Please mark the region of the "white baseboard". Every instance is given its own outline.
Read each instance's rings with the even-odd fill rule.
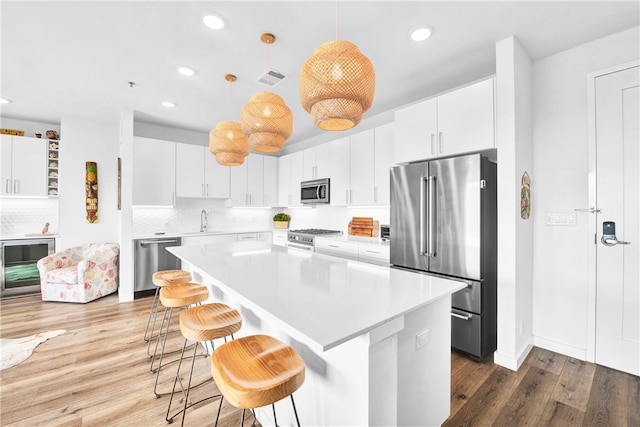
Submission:
[[[541,348],[548,350],[584,361],[588,361],[586,349],[578,348],[550,340],[540,337],[534,336],[534,345]]]
[[[520,367],[533,347],[533,345],[527,342],[520,350],[517,354],[513,355],[509,355],[496,351],[494,354],[494,363],[512,370],[517,371]]]

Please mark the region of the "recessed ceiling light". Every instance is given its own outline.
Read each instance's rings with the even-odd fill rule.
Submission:
[[[174,103],[170,101],[163,101],[161,105],[167,108],[171,108],[175,107],[175,103]]]
[[[7,104],[12,102],[8,99],[2,98],[0,98],[0,104]]]
[[[177,69],[179,73],[185,76],[194,76],[195,74],[195,70],[191,69],[193,68],[185,67],[181,67]]]
[[[218,15],[214,14],[204,16],[203,20],[204,24],[210,28],[215,29],[221,29],[224,27],[225,23],[222,17]]]
[[[424,26],[423,27],[419,27],[414,29],[411,33],[411,36],[412,40],[417,41],[421,41],[425,40],[430,37],[432,33],[432,29],[428,27]]]

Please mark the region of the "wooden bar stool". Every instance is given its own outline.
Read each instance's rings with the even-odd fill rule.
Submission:
[[[174,308],[178,308],[187,307],[193,304],[199,304],[209,298],[209,292],[205,286],[195,283],[183,283],[165,286],[160,289],[160,303],[165,307],[165,311],[161,325],[152,360],[151,371],[156,373],[156,378],[154,388],[154,393],[156,397],[160,397],[157,388],[160,372],[163,365],[163,360],[167,338]],[[159,345],[161,346],[160,357],[157,368],[154,370],[153,366]],[[178,361],[177,359],[165,364],[174,363]]]
[[[180,377],[180,369],[188,341],[203,342],[206,348],[209,341],[212,353],[214,349],[214,340],[222,338],[233,337],[234,333],[241,329],[242,319],[238,311],[222,303],[212,303],[184,309],[180,314],[180,329],[185,339],[177,369],[173,387],[165,419],[170,423],[182,412],[182,425],[183,425],[187,408],[220,395],[214,395],[190,404],[188,402],[197,350],[196,345],[194,348],[188,382],[185,388]],[[182,409],[169,417],[174,396],[178,382],[183,395],[184,403]]]
[[[152,281],[156,288],[152,305],[149,312],[149,316],[144,335],[144,341],[147,342],[147,353],[149,357],[151,357],[150,348],[150,341],[158,337],[154,335],[155,326],[158,310],[160,304],[159,299],[159,294],[160,288],[173,284],[186,283],[191,282],[192,277],[190,272],[182,270],[162,270],[153,274]],[[148,329],[151,324],[151,330]]]
[[[264,335],[254,335],[233,340],[218,347],[211,355],[212,375],[222,395],[234,406],[242,409],[242,426],[244,422],[245,409],[251,409],[268,405],[272,405],[275,423],[277,423],[274,403],[290,395],[297,424],[300,425],[293,397],[293,393],[303,384],[305,377],[305,365],[302,359],[292,347],[272,337]],[[216,423],[217,424],[223,400],[221,396]]]

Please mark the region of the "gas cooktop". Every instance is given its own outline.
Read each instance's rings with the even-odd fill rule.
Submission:
[[[313,235],[338,235],[343,233],[340,231],[335,230],[317,229],[300,229],[298,230],[290,230],[290,233],[306,234]]]

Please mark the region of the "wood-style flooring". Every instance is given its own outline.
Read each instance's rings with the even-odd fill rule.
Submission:
[[[56,329],[66,329],[67,333],[40,344],[25,362],[0,372],[0,426],[166,426],[167,395],[156,399],[153,393],[155,375],[150,372],[143,335],[152,297],[120,304],[115,294],[87,304],[43,302],[36,296],[0,300],[0,338],[16,338]],[[520,371],[514,372],[489,362],[478,363],[456,353],[452,354],[451,416],[444,425],[495,426],[640,426],[640,378],[534,347]],[[198,426],[213,425],[219,400],[210,400],[187,410],[185,425]],[[239,425],[240,411],[224,404],[219,426]],[[208,359],[197,359],[194,382],[210,379]],[[216,394],[217,389],[211,380],[194,390],[192,396],[198,399]],[[162,371],[159,391],[164,392],[171,388],[174,365]],[[171,338],[170,349],[177,349],[183,345],[178,332]],[[251,425],[252,419],[249,415],[244,425]]]

